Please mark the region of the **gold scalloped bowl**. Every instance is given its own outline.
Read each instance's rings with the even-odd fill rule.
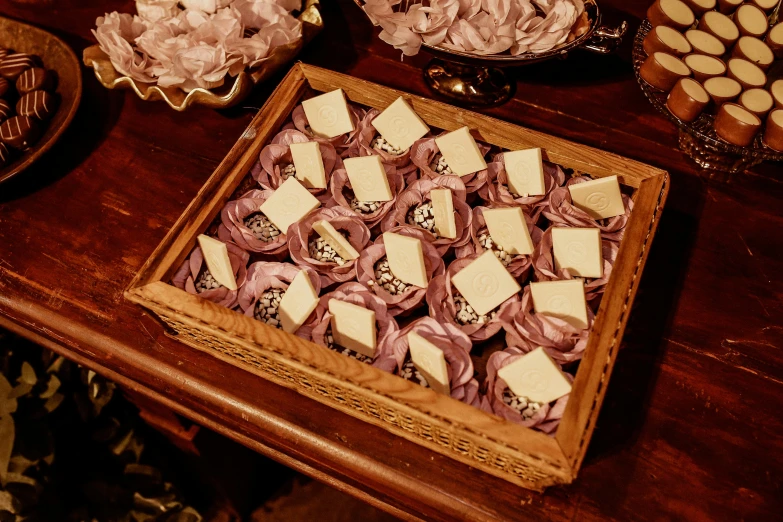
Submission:
[[[154,84],[139,82],[116,71],[107,55],[96,45],[86,48],[83,53],[83,60],[85,65],[94,69],[97,78],[103,86],[109,89],[132,89],[141,99],[150,101],[163,100],[174,110],[181,111],[192,105],[199,105],[211,108],[226,108],[236,105],[249,95],[255,85],[268,78],[296,56],[305,44],[309,42],[323,27],[323,21],[319,9],[319,0],[307,0],[305,8],[298,17],[302,24],[302,38],[296,42],[275,48],[264,63],[252,70],[240,72],[232,82],[213,90],[197,88],[189,92],[173,87],[160,87]]]

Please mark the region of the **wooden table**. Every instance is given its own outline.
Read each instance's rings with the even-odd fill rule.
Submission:
[[[12,184],[0,185],[0,323],[228,437],[403,518],[485,520],[495,519],[552,520],[774,520],[783,509],[783,352],[783,179],[780,165],[765,165],[728,182],[705,178],[677,149],[675,128],[653,110],[633,81],[629,46],[647,2],[602,1],[608,22],[629,21],[625,46],[613,57],[574,52],[568,59],[517,70],[518,88],[514,101],[486,113],[666,168],[672,173],[672,188],[588,457],[576,483],[537,494],[484,475],[172,341],[149,315],[122,300],[123,289],[243,130],[279,78],[260,89],[243,107],[221,112],[196,108],[180,115],[159,103],[143,102],[131,93],[105,91],[87,70],[81,110],[70,129],[47,157]],[[302,55],[302,60],[419,94],[429,95],[420,73],[427,54],[400,61],[400,54],[376,39],[372,27],[350,0],[325,5],[326,29]],[[62,36],[79,52],[93,41],[89,31],[103,11],[132,11],[132,1],[16,0],[0,3],[0,13],[37,24]]]

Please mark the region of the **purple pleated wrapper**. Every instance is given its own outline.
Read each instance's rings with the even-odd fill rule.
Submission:
[[[371,241],[371,232],[360,218],[352,211],[337,206],[332,208],[318,209],[290,227],[288,233],[288,247],[291,258],[297,265],[311,268],[319,274],[323,287],[356,279],[356,269],[359,259],[347,260],[343,266],[331,261],[326,262],[311,258],[309,252],[309,244],[312,239],[320,236],[312,229],[313,223],[322,220],[328,221],[335,229],[346,234],[348,241],[360,254]]]
[[[423,301],[427,292],[427,288],[422,288],[411,285],[404,293],[395,295],[390,293],[379,284],[375,283],[375,264],[386,256],[386,248],[381,234],[373,244],[362,251],[358,260],[356,271],[358,281],[385,302],[391,315],[396,316],[417,308]],[[397,227],[388,231],[421,240],[426,272],[429,281],[444,274],[445,270],[444,264],[440,254],[430,241],[424,230],[417,227]]]
[[[382,203],[378,209],[372,213],[366,214],[355,212],[351,208],[345,193],[346,190],[352,193],[352,188],[345,169],[336,169],[333,173],[330,183],[330,191],[335,204],[348,210],[353,214],[358,217],[370,228],[372,228],[381,222],[393,207],[397,197],[402,193],[405,188],[405,182],[403,176],[399,173],[393,165],[383,164],[387,177],[392,195],[392,200]]]
[[[246,282],[247,272],[247,265],[250,255],[244,250],[233,243],[225,241],[230,262],[237,286],[237,290],[230,290],[224,286],[199,292],[195,289],[195,283],[203,271],[207,269],[201,248],[197,246],[172,277],[171,283],[176,287],[225,307],[232,308],[237,304],[238,293]]]
[[[335,299],[364,307],[375,312],[377,331],[377,344],[376,355],[372,363],[374,367],[393,373],[396,368],[396,360],[393,354],[391,340],[392,334],[400,330],[394,318],[388,313],[385,303],[359,283],[349,282],[341,285],[333,291],[322,296],[315,311],[314,326],[311,333],[311,341],[324,347],[328,346],[325,337],[331,321],[331,314],[328,310],[328,303],[330,299]]]
[[[418,175],[417,171],[418,167],[412,163],[410,156],[410,148],[405,151],[401,154],[395,155],[383,150],[374,149],[371,145],[372,141],[379,134],[371,122],[381,113],[376,109],[371,109],[365,115],[358,125],[358,135],[351,145],[348,151],[348,156],[353,157],[376,155],[380,156],[382,162],[390,165],[394,165],[399,173],[404,177],[407,183],[414,182]]]
[[[448,371],[451,391],[450,396],[455,399],[477,407],[480,405],[479,383],[473,378],[474,368],[469,353],[472,347],[472,343],[467,335],[459,329],[449,324],[442,324],[429,317],[422,317],[392,335],[391,341],[393,354],[397,367],[396,373],[400,372],[409,352],[408,334],[413,331],[420,335],[444,352]]]
[[[354,127],[353,131],[328,139],[315,135],[312,131],[302,105],[300,104],[294,109],[291,116],[292,121],[287,124],[283,127],[284,130],[293,128],[301,132],[311,139],[332,145],[339,155],[343,158],[348,157],[348,151],[353,143],[358,139],[360,128],[359,124],[364,117],[366,110],[349,102],[347,102],[348,107]]]
[[[504,380],[497,375],[499,369],[519,359],[523,354],[512,348],[492,354],[487,362],[486,397],[492,412],[501,417],[529,428],[535,429],[553,436],[565,410],[570,394],[564,396],[549,404],[544,404],[531,418],[525,420],[520,413],[503,402],[503,393],[508,387]],[[563,372],[569,382],[573,382],[573,375]]]
[[[440,152],[433,136],[428,136],[416,141],[412,146],[410,154],[411,160],[419,169],[419,175],[421,179],[428,178],[433,179],[442,176],[430,167],[434,159]],[[477,192],[488,182],[488,171],[485,169],[478,172],[462,176],[453,175],[461,180],[466,187],[467,194],[471,194]],[[490,151],[490,146],[479,142],[477,144],[482,154],[485,155]],[[440,136],[448,133],[444,132]]]
[[[598,227],[602,232],[602,238],[619,243],[622,238],[633,207],[633,200],[628,196],[622,193],[622,198],[625,208],[625,213],[615,217],[598,220],[591,217],[585,212],[573,205],[568,186],[593,180],[585,176],[578,176],[567,181],[566,186],[555,189],[549,195],[547,204],[543,209],[542,213],[554,226],[585,227]]]
[[[286,231],[282,231],[274,240],[267,242],[258,239],[244,223],[247,217],[259,211],[260,206],[275,192],[271,190],[250,190],[238,199],[228,202],[221,211],[221,223],[218,228],[218,236],[223,242],[233,241],[242,248],[250,252],[255,252],[271,256],[281,261],[285,257],[288,251],[286,240]]]
[[[441,176],[437,178],[417,180],[398,196],[394,205],[381,224],[382,231],[387,231],[397,227],[420,229],[441,255],[445,255],[450,249],[462,247],[468,244],[470,240],[470,229],[473,217],[470,206],[464,201],[467,195],[464,183],[456,176]],[[439,236],[421,227],[409,224],[406,220],[408,212],[415,207],[431,201],[430,191],[434,189],[444,189],[444,187],[452,191],[452,199],[455,212],[456,238],[452,239]]]
[[[584,329],[578,329],[562,319],[542,314],[536,314],[533,309],[533,303],[530,287],[526,286],[523,290],[522,299],[503,310],[499,315],[499,321],[506,333],[506,343],[508,347],[518,348],[521,352],[526,353],[542,346],[550,357],[562,365],[581,359],[587,344],[589,334],[595,315],[589,306],[587,310],[588,320],[588,327]]]
[[[508,187],[508,177],[503,160],[503,153],[495,156],[494,161],[488,165],[488,182],[479,190],[479,195],[490,207],[521,206],[532,219],[534,223],[538,223],[542,211],[548,204],[548,198],[551,192],[565,183],[565,174],[559,166],[547,162],[543,162],[545,194],[532,196],[515,196]]]
[[[268,145],[263,148],[259,156],[260,169],[251,170],[251,175],[264,189],[275,190],[285,181],[282,176],[281,167],[294,163],[290,150],[290,145],[297,143],[306,143],[314,140],[298,130],[288,129],[282,131],[275,136]],[[334,169],[342,167],[342,161],[331,143],[318,141],[323,162],[327,186],[323,189],[315,188],[306,189],[321,202],[322,206],[331,206],[331,195],[328,189],[328,184]]]
[[[309,267],[300,267],[289,263],[269,262],[262,261],[251,264],[247,272],[247,280],[239,292],[237,304],[246,316],[253,318],[257,303],[263,294],[273,289],[286,290],[298,273],[303,270],[310,280],[316,293],[320,293],[321,284],[319,275]],[[314,312],[295,334],[306,339],[310,339],[310,333],[314,325],[315,317]]]
[[[442,324],[451,324],[465,333],[474,342],[486,340],[500,330],[502,326],[500,320],[501,313],[514,303],[518,303],[520,298],[519,294],[515,294],[498,306],[496,317],[483,324],[471,324],[461,325],[456,319],[456,307],[453,296],[458,291],[451,285],[451,278],[477,258],[481,254],[475,254],[466,257],[457,259],[448,266],[444,275],[434,277],[429,284],[426,295],[430,316]]]

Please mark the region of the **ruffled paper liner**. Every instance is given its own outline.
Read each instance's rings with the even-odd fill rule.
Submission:
[[[526,353],[542,346],[549,356],[560,364],[564,365],[581,359],[587,343],[591,327],[595,317],[593,311],[588,307],[587,311],[588,319],[588,326],[584,329],[577,328],[562,319],[542,314],[536,314],[533,310],[533,301],[529,285],[524,288],[521,300],[508,307],[498,314],[499,321],[506,333],[506,346],[513,348],[518,348],[521,352]]]
[[[533,253],[533,260],[534,280],[539,281],[569,280],[578,277],[571,274],[568,269],[556,270],[553,253],[552,226],[545,231],[540,241],[536,246]],[[585,297],[591,308],[597,310],[602,295],[609,280],[619,249],[619,245],[613,241],[604,239],[601,241],[603,262],[603,275],[599,278],[583,278],[585,285]]]
[[[487,362],[486,399],[493,413],[512,422],[520,424],[526,427],[538,430],[553,436],[564,412],[570,394],[564,396],[549,404],[543,404],[539,410],[531,417],[525,420],[518,411],[504,403],[503,398],[504,392],[508,387],[504,380],[497,375],[498,370],[522,357],[522,353],[512,348],[493,353]],[[573,375],[563,372],[569,382],[573,382]]]
[[[246,193],[236,200],[228,202],[221,211],[221,223],[218,228],[218,237],[223,242],[233,241],[246,251],[264,254],[282,260],[288,252],[285,230],[273,240],[266,242],[256,238],[252,231],[244,224],[244,220],[249,216],[259,211],[260,206],[275,192],[271,190],[251,190]]]
[[[243,314],[254,319],[256,305],[263,294],[273,289],[286,290],[298,273],[303,270],[310,280],[316,293],[320,293],[321,284],[319,275],[309,267],[299,267],[290,263],[268,262],[259,261],[250,265],[247,272],[247,280],[239,292],[237,303]],[[297,330],[296,335],[308,339],[314,325],[315,315],[311,314],[307,321]]]
[[[292,112],[292,121],[283,126],[283,130],[288,129],[295,128],[313,140],[331,144],[342,159],[348,156],[348,151],[351,146],[358,138],[360,128],[359,124],[364,117],[366,110],[350,102],[347,102],[348,107],[354,127],[353,131],[340,135],[330,139],[323,138],[314,134],[311,129],[302,104],[297,105]]]
[[[628,196],[622,193],[622,198],[625,208],[625,213],[615,217],[598,220],[591,217],[585,212],[573,205],[568,186],[593,180],[585,176],[577,176],[569,180],[564,187],[559,187],[550,193],[547,204],[542,213],[553,225],[576,227],[598,227],[601,231],[602,238],[619,243],[624,235],[626,225],[634,205],[633,200]]]
[[[251,175],[264,189],[275,190],[284,182],[281,171],[281,166],[292,164],[293,160],[290,150],[290,145],[296,143],[306,143],[314,140],[298,130],[288,129],[280,132],[262,150],[259,156],[260,169],[251,171]],[[323,162],[327,186],[323,189],[315,188],[306,188],[309,192],[319,200],[323,206],[329,206],[331,198],[328,188],[328,184],[334,169],[342,166],[342,162],[333,146],[327,142],[318,141]]]
[[[386,256],[386,249],[382,235],[375,240],[374,244],[366,248],[361,252],[356,269],[357,281],[385,302],[388,308],[389,314],[396,316],[417,308],[425,298],[428,289],[410,285],[405,292],[396,295],[392,294],[375,281],[375,264]],[[426,272],[429,281],[444,274],[445,268],[441,256],[422,229],[408,226],[392,228],[388,231],[421,240]]]
[[[197,245],[189,256],[175,273],[172,278],[171,283],[176,287],[225,307],[232,308],[237,304],[238,294],[246,282],[247,272],[247,265],[250,256],[247,252],[235,244],[224,240],[226,244],[228,255],[236,281],[237,290],[230,290],[224,286],[199,292],[195,289],[195,282],[206,266],[201,248]]]
[[[384,232],[396,227],[411,228],[421,230],[432,244],[436,247],[440,255],[444,255],[452,248],[462,247],[470,242],[470,230],[473,218],[470,206],[465,202],[466,190],[464,183],[456,176],[440,176],[433,179],[422,179],[416,181],[402,192],[397,198],[395,204],[383,221],[381,227]],[[441,189],[446,187],[452,191],[457,237],[453,239],[437,236],[424,228],[409,224],[406,220],[408,212],[413,208],[431,201],[430,193],[431,189]]]
[[[395,167],[384,163],[384,168],[388,179],[390,188],[392,195],[392,200],[386,202],[382,202],[379,207],[375,212],[367,214],[356,212],[351,208],[349,203],[344,194],[345,189],[353,191],[345,169],[336,169],[333,173],[330,183],[330,190],[332,198],[335,204],[346,209],[359,218],[371,229],[382,221],[392,208],[398,196],[405,189],[405,183],[402,175],[397,172]]]
[[[472,347],[472,343],[467,335],[457,328],[449,324],[442,324],[429,317],[422,317],[391,336],[392,353],[396,364],[396,374],[400,372],[409,352],[409,344],[407,336],[411,332],[415,332],[444,352],[447,366],[451,391],[451,397],[476,407],[480,407],[479,383],[473,378],[474,368],[469,353]]]
[[[478,192],[488,181],[488,169],[463,176],[459,176],[455,174],[449,175],[440,174],[429,167],[436,155],[440,152],[435,140],[435,137],[429,136],[416,141],[411,147],[410,156],[412,161],[419,169],[419,175],[420,179],[428,178],[432,179],[444,176],[454,176],[460,179],[465,186],[468,194]],[[491,147],[483,143],[477,143],[482,155],[486,155],[490,150]],[[448,133],[444,132],[440,136]]]
[[[494,161],[488,164],[488,181],[479,191],[479,195],[490,207],[521,206],[526,213],[530,215],[534,223],[538,223],[542,211],[548,204],[548,198],[552,191],[561,186],[565,181],[566,176],[559,166],[547,162],[543,162],[545,195],[515,197],[508,188],[508,177],[503,160],[503,153],[495,156]]]
[[[393,317],[388,313],[385,303],[379,298],[371,293],[361,284],[354,282],[349,282],[341,285],[333,291],[322,296],[315,311],[314,326],[310,335],[310,340],[324,347],[328,347],[325,337],[331,321],[331,314],[328,310],[329,299],[335,299],[364,307],[375,312],[377,331],[377,345],[375,358],[373,359],[372,366],[391,373],[396,370],[396,360],[393,355],[391,340],[392,335],[399,330],[397,323]]]
[[[454,260],[448,267],[444,275],[433,277],[427,289],[426,298],[429,308],[429,315],[442,324],[451,324],[465,333],[474,342],[486,340],[498,332],[502,326],[500,320],[501,313],[514,303],[519,302],[520,296],[516,294],[500,304],[496,311],[496,316],[483,324],[470,324],[462,325],[456,321],[456,306],[454,302],[454,294],[458,293],[451,283],[451,278],[477,258],[480,254],[476,254]]]
[[[348,241],[358,252],[362,252],[371,240],[371,233],[362,220],[358,218],[354,212],[335,205],[335,207],[318,209],[290,227],[288,232],[288,247],[291,258],[297,265],[311,268],[320,275],[321,286],[326,287],[333,284],[346,282],[356,279],[356,267],[358,263],[358,259],[346,261],[344,265],[339,265],[333,262],[320,261],[311,257],[309,251],[309,244],[313,236],[319,236],[312,228],[313,223],[322,220],[328,221],[336,230],[346,233]]]
[[[489,235],[489,231],[483,216],[483,211],[488,208],[479,206],[473,208],[473,217],[471,229],[471,242],[456,251],[457,258],[468,256],[474,254],[483,254],[486,250],[479,240],[479,237],[484,234]],[[530,255],[517,255],[506,267],[510,274],[521,282],[526,280],[530,272],[532,265],[532,254]],[[524,214],[534,247],[538,245],[542,238],[544,233],[541,229],[534,225],[530,215]]]
[[[372,141],[379,133],[371,123],[381,112],[376,109],[370,109],[365,115],[358,125],[358,136],[348,149],[348,157],[355,157],[375,155],[379,155],[383,163],[395,166],[398,172],[403,175],[407,183],[412,183],[418,177],[417,166],[411,162],[409,149],[398,155],[391,154],[383,150],[374,149],[371,145]]]

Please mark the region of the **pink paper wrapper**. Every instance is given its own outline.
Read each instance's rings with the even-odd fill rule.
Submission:
[[[556,270],[552,249],[553,243],[551,227],[544,233],[533,254],[533,260],[534,280],[540,281],[566,280],[576,278],[566,269]],[[610,240],[602,240],[603,274],[602,278],[584,278],[586,299],[593,309],[597,310],[602,295],[610,277],[619,249],[618,244]]]
[[[588,307],[588,327],[584,329],[578,329],[561,319],[534,312],[530,287],[526,286],[523,291],[521,302],[517,302],[503,310],[498,319],[506,333],[506,345],[512,348],[517,348],[523,353],[529,352],[540,346],[556,361],[562,365],[581,359],[587,344],[589,333],[595,316],[592,310]]]
[[[417,333],[443,351],[447,364],[451,390],[450,397],[477,407],[480,405],[479,384],[473,377],[474,369],[469,353],[472,347],[472,343],[467,335],[459,329],[449,324],[441,324],[429,317],[422,317],[401,330],[392,334],[391,342],[393,355],[397,366],[396,373],[400,372],[409,352],[409,344],[407,336],[411,332]]]
[[[470,240],[470,232],[473,216],[469,205],[465,202],[466,194],[466,187],[457,176],[441,176],[431,179],[424,179],[416,181],[398,196],[393,208],[384,219],[381,226],[384,232],[396,227],[413,228],[422,231],[426,237],[437,249],[440,255],[444,255],[451,249],[465,246]],[[453,239],[437,236],[433,233],[419,226],[410,225],[406,220],[409,211],[420,205],[431,201],[430,193],[431,189],[441,189],[446,187],[452,191],[457,237]]]
[[[358,139],[360,128],[359,123],[364,117],[366,110],[349,102],[347,103],[352,121],[354,125],[354,130],[348,133],[340,135],[330,139],[326,139],[315,135],[309,125],[303,106],[300,104],[292,111],[292,121],[284,126],[283,129],[287,129],[294,128],[305,134],[309,138],[321,142],[330,143],[341,157],[344,158],[348,156],[348,151],[353,143]]]
[[[331,314],[328,310],[329,299],[335,299],[364,307],[375,312],[377,331],[377,344],[376,355],[371,365],[388,372],[394,372],[396,368],[396,360],[393,355],[391,340],[392,334],[400,330],[394,318],[388,313],[385,303],[379,298],[371,293],[361,284],[354,282],[349,282],[341,285],[333,291],[321,297],[315,312],[314,326],[311,333],[311,341],[327,348],[326,333],[330,326]]]
[[[521,206],[533,219],[534,223],[538,223],[542,210],[548,205],[548,197],[551,192],[565,182],[565,174],[559,166],[547,162],[543,162],[544,172],[545,195],[525,196],[513,195],[508,186],[508,176],[503,161],[503,153],[495,155],[495,160],[488,165],[488,182],[479,191],[479,196],[491,207],[514,206]]]
[[[428,178],[432,179],[442,176],[430,167],[436,157],[440,151],[435,141],[435,137],[429,136],[421,139],[417,141],[412,145],[410,154],[412,162],[419,168],[420,174],[420,178]],[[488,174],[487,169],[481,171],[460,177],[460,176],[453,175],[461,180],[466,187],[466,191],[470,194],[476,192],[488,182]],[[486,155],[489,151],[491,147],[483,143],[477,143],[482,154]],[[447,133],[445,131],[441,136]]]
[[[228,254],[237,285],[237,290],[233,291],[223,286],[215,289],[210,289],[200,292],[196,290],[195,284],[199,277],[207,268],[201,249],[197,246],[179,268],[172,278],[171,283],[176,287],[225,307],[232,308],[237,304],[238,293],[246,282],[247,270],[247,264],[249,260],[249,254],[234,243],[224,241],[227,247]]]
[[[375,264],[386,256],[386,248],[381,234],[373,244],[362,251],[358,260],[356,271],[358,282],[385,302],[388,308],[389,314],[396,316],[417,308],[425,298],[428,289],[411,285],[401,294],[394,295],[375,282]],[[435,276],[443,276],[445,269],[441,256],[422,230],[417,227],[399,227],[389,230],[396,233],[421,240],[427,277],[431,282]]]
[[[263,294],[273,289],[287,290],[289,285],[300,271],[304,271],[309,278],[316,292],[320,293],[321,286],[318,274],[309,267],[298,267],[289,263],[267,262],[254,262],[248,269],[246,282],[239,291],[237,302],[244,315],[254,318],[256,305]],[[314,312],[295,334],[306,339],[310,339],[310,333],[314,325],[315,316]]]
[[[487,207],[478,206],[473,208],[473,217],[471,229],[471,241],[464,247],[457,250],[457,257],[459,258],[474,254],[481,254],[486,250],[479,240],[479,237],[484,234],[489,234],[488,228],[483,216],[483,212]],[[530,271],[532,264],[532,255],[516,255],[513,259],[506,267],[513,276],[520,281],[525,281]],[[533,243],[534,247],[539,244],[544,234],[542,230],[533,224],[533,221],[529,215],[525,213],[525,218]]]
[[[278,259],[284,258],[288,252],[285,230],[273,240],[268,242],[257,238],[253,233],[244,223],[246,218],[259,211],[260,206],[273,194],[273,190],[251,190],[243,195],[240,199],[228,202],[221,212],[221,224],[218,228],[218,236],[223,242],[233,241],[245,250],[268,255]]]
[[[264,189],[275,190],[285,181],[282,176],[281,169],[293,163],[289,145],[296,143],[306,143],[313,140],[302,132],[291,129],[280,131],[267,146],[263,148],[259,156],[261,169],[257,171],[251,171],[251,175]],[[323,206],[329,206],[331,199],[328,186],[333,170],[337,167],[342,167],[342,162],[333,146],[327,142],[318,141],[323,162],[327,185],[324,189],[310,188],[306,189],[320,201]]]
[[[492,354],[487,363],[487,378],[485,382],[487,393],[486,397],[493,413],[508,420],[553,436],[564,412],[570,394],[564,396],[549,404],[545,404],[531,417],[525,420],[520,413],[503,402],[503,393],[508,387],[504,380],[497,375],[498,370],[522,357],[522,354],[512,348]],[[569,382],[573,382],[573,376],[568,373],[564,373]]]
[[[392,200],[382,203],[378,209],[374,212],[366,214],[355,212],[351,209],[348,198],[353,195],[352,188],[345,169],[336,169],[333,173],[330,183],[330,192],[335,204],[346,209],[363,221],[368,228],[372,228],[381,222],[392,208],[398,196],[405,189],[405,182],[402,176],[393,165],[384,164],[384,168],[388,179],[390,188],[392,195]]]
[[[595,220],[582,210],[572,204],[570,192],[567,186],[592,180],[585,176],[578,176],[567,181],[566,186],[555,189],[549,195],[547,206],[543,210],[543,215],[556,226],[587,227],[596,227],[602,230],[602,238],[619,243],[623,236],[628,219],[633,208],[633,200],[625,194],[621,196],[626,209],[624,214],[610,218],[599,220]]]
[[[320,275],[321,285],[325,287],[333,284],[347,282],[355,279],[358,260],[348,260],[342,266],[330,261],[326,262],[311,258],[309,252],[309,242],[320,235],[312,229],[313,223],[322,220],[328,221],[335,229],[346,234],[349,242],[358,252],[362,252],[371,240],[370,230],[352,211],[339,207],[319,209],[309,214],[299,222],[293,224],[289,229],[288,244],[290,256],[297,265],[313,269]]]
[[[449,265],[444,275],[434,277],[427,288],[426,300],[429,306],[429,315],[442,324],[451,324],[465,333],[474,342],[486,340],[501,329],[500,317],[505,310],[513,304],[519,302],[520,297],[517,293],[505,301],[498,307],[496,316],[483,324],[470,324],[462,325],[456,319],[457,308],[453,296],[458,293],[451,283],[451,278],[478,257],[479,253],[465,257],[457,259]]]
[[[383,163],[395,166],[400,174],[406,179],[406,183],[410,183],[417,178],[417,166],[411,162],[409,149],[398,155],[392,154],[386,151],[373,148],[371,144],[374,138],[380,134],[371,123],[381,112],[376,109],[370,109],[358,125],[358,134],[357,139],[350,145],[347,156],[356,157],[374,155],[380,156]]]

